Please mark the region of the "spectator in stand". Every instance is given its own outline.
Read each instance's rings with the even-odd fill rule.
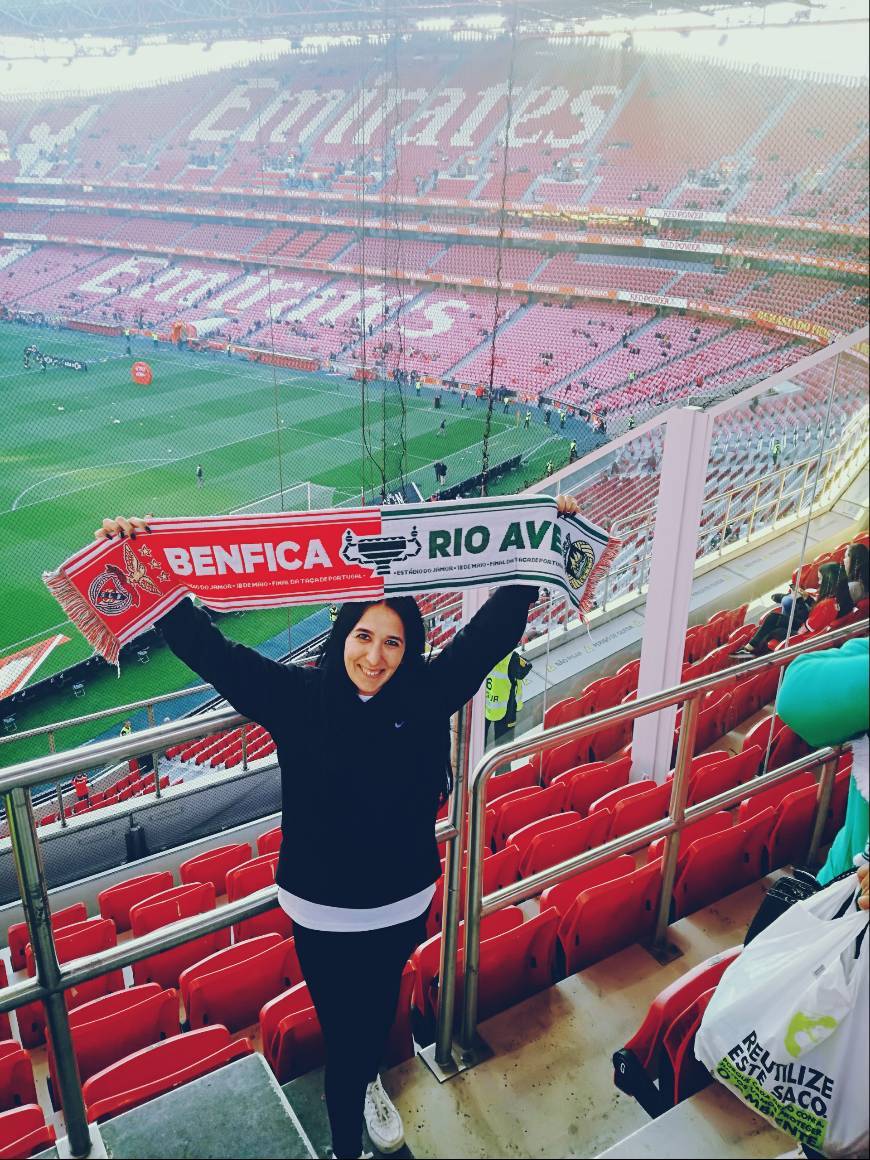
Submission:
[[[847,548],[844,559],[844,566],[847,576],[850,595],[856,604],[863,600],[867,600],[870,595],[870,552],[864,543],[853,543]]]
[[[841,564],[832,562],[822,565],[819,570],[819,585],[817,601],[806,622],[807,632],[819,632],[826,628],[837,620],[849,614],[854,608],[854,602],[851,595],[845,567]]]
[[[488,673],[520,643],[538,588],[515,584],[498,588],[476,615],[433,660],[425,660],[425,627],[413,597],[343,604],[315,668],[278,664],[252,649],[225,639],[204,611],[185,599],[160,620],[159,629],[170,648],[235,708],[270,731],[277,745],[283,798],[282,841],[276,874],[279,903],[294,923],[295,948],[324,1034],[326,1049],[325,1095],[335,1157],[349,1158],[361,1155],[363,1122],[379,1152],[393,1152],[404,1143],[403,1123],[377,1075],[395,1013],[403,969],[411,952],[426,938],[426,918],[441,871],[435,834],[436,813],[451,791],[449,718],[473,696]],[[145,519],[105,519],[95,534],[96,539],[148,534]],[[558,511],[575,514],[579,506],[573,497],[558,496]],[[347,966],[352,963],[354,987],[348,987]]]
[[[773,598],[780,606],[763,617],[750,641],[734,655],[740,657],[765,655],[768,651],[771,643],[785,640],[790,630],[793,634],[806,623],[813,606],[813,601],[809,594],[799,588],[794,590],[790,588],[787,594],[774,594]],[[726,541],[728,536],[728,529],[726,529]]]

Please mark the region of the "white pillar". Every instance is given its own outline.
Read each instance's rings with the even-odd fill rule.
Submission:
[[[709,413],[691,406],[673,412],[667,421],[653,541],[649,586],[647,594],[638,689],[639,698],[679,684],[693,581],[713,419]],[[632,748],[632,780],[651,774],[661,783],[670,769],[676,706],[639,718],[634,725]]]

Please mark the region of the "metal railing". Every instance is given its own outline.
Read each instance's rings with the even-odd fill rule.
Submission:
[[[692,809],[686,810],[687,772],[694,741],[700,698],[707,689],[788,661],[811,648],[836,644],[862,631],[853,627],[833,631],[762,658],[548,731],[536,737],[496,749],[478,765],[470,777],[470,844],[468,868],[468,905],[465,938],[466,981],[461,1040],[464,1054],[473,1054],[476,1031],[480,920],[483,914],[533,894],[587,866],[601,863],[616,853],[638,849],[655,837],[668,837],[662,872],[669,890],[663,890],[657,928],[659,938],[667,927],[669,891],[683,825],[779,782],[798,769],[825,761],[820,794],[820,810],[826,810],[833,782],[835,749],[821,751]],[[608,724],[636,717],[687,700],[682,722],[669,818],[487,896],[481,897],[484,789],[491,773],[511,757],[528,755],[562,740],[576,738]],[[43,1001],[56,1060],[71,1152],[75,1156],[87,1156],[91,1145],[64,995],[70,987],[268,910],[276,901],[277,887],[273,886],[207,913],[193,916],[102,951],[62,965],[58,961],[45,879],[28,788],[49,778],[66,776],[101,762],[130,758],[247,720],[228,706],[191,719],[161,725],[124,738],[114,738],[70,752],[24,762],[0,772],[0,791],[6,798],[12,845],[37,976],[16,982],[0,992],[0,1011],[8,1011],[34,1001]],[[436,837],[449,843],[442,943],[442,984],[437,1045],[440,1060],[452,1059],[453,997],[455,993],[458,937],[461,852],[454,842],[463,829],[464,794],[461,775],[467,752],[458,764],[458,782],[452,801],[451,817],[436,826]],[[816,846],[821,829],[816,825]]]
[[[810,855],[817,850],[832,791],[837,749],[824,748],[688,809],[686,805],[689,769],[693,755],[702,697],[712,689],[774,667],[781,667],[806,651],[835,645],[867,631],[866,625],[843,627],[799,642],[762,657],[592,715],[550,729],[535,737],[502,746],[488,753],[471,773],[469,791],[469,841],[467,875],[467,904],[464,934],[464,999],[459,1041],[463,1062],[467,1067],[477,1059],[479,1038],[477,1033],[481,920],[486,914],[539,894],[545,888],[624,853],[632,853],[660,837],[667,839],[662,866],[662,888],[653,943],[660,947],[665,940],[681,832],[686,825],[777,784],[803,769],[823,765]],[[484,896],[482,892],[486,786],[494,771],[511,759],[525,757],[564,741],[580,739],[604,726],[634,719],[685,702],[679,735],[668,817]],[[453,1026],[439,1019],[436,1059],[443,1068],[452,1056]],[[446,963],[442,981],[442,994],[455,991],[458,964],[456,958]]]

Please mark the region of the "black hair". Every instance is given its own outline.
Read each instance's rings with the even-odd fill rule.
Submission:
[[[870,591],[870,552],[865,544],[861,542],[855,542],[848,546],[849,559],[848,580],[861,583],[865,592]]]
[[[832,562],[821,565],[819,569],[819,575],[820,581],[818,595],[819,601],[828,598],[835,598],[837,605],[837,614],[838,618],[846,615],[853,610],[854,604],[848,586],[848,582],[844,566],[839,563]]]
[[[391,609],[400,619],[404,628],[405,650],[399,669],[423,664],[426,639],[422,615],[415,599],[409,595],[365,602],[347,602],[341,605],[331,631],[323,646],[318,659],[318,667],[336,671],[343,671],[345,641],[364,614],[371,607],[382,604]]]

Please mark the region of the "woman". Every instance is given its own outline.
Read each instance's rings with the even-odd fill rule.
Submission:
[[[791,628],[792,634],[803,626],[810,614],[813,603],[812,598],[802,590],[792,588],[788,593],[779,595],[780,609],[773,610],[763,617],[753,635],[744,647],[734,654],[738,657],[765,655],[769,650],[769,642],[779,642],[785,640]]]
[[[424,660],[425,632],[419,608],[411,596],[341,606],[317,668],[281,665],[244,646],[226,640],[204,612],[185,599],[158,623],[169,647],[240,712],[267,728],[276,742],[282,781],[282,842],[276,874],[280,904],[293,921],[296,950],[324,1033],[327,1057],[325,1087],[334,1157],[361,1156],[363,1120],[377,1149],[395,1151],[404,1141],[401,1118],[381,1085],[378,1070],[395,1013],[402,971],[410,954],[425,938],[426,915],[441,871],[434,831],[436,812],[450,790],[449,719],[473,695],[490,670],[520,642],[537,588],[517,585],[499,588],[470,622],[435,659]],[[95,538],[148,534],[145,519],[105,519]],[[577,512],[574,498],[559,496],[559,512]]]
[[[867,599],[870,594],[870,553],[865,543],[857,542],[848,546],[844,558],[844,566],[847,576],[850,594],[852,599],[856,604]]]
[[[819,569],[819,585],[817,601],[806,622],[806,632],[819,632],[831,625],[836,620],[849,614],[854,608],[854,603],[852,598],[845,568],[842,564],[832,562],[821,565]]]

